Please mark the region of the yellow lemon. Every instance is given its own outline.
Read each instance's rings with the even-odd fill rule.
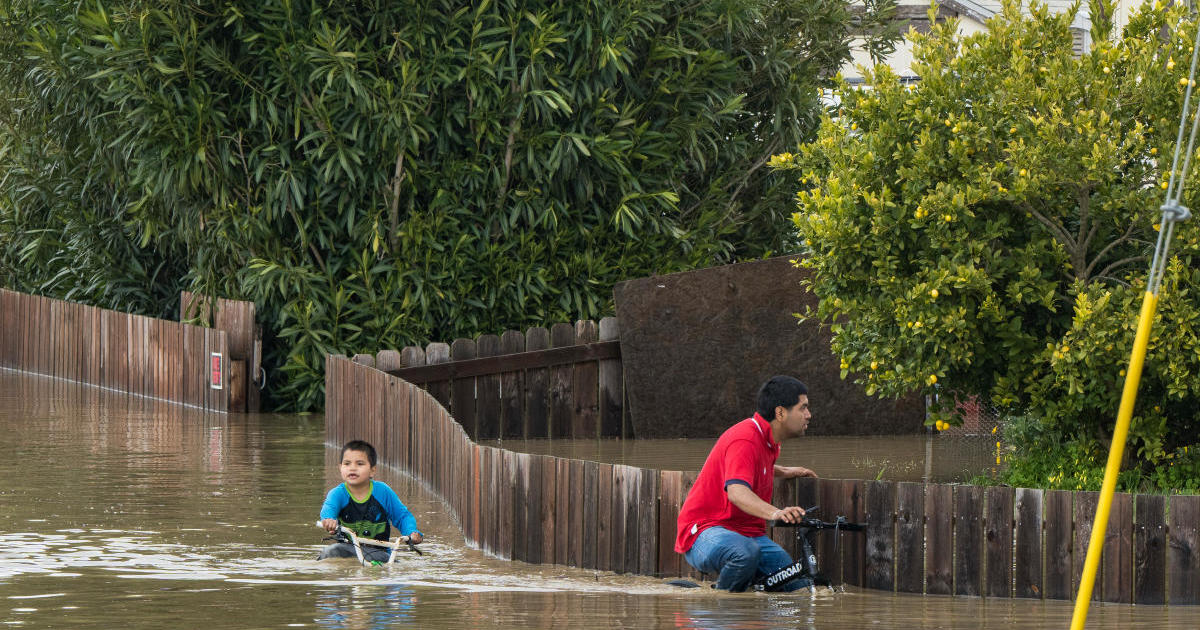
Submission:
[[[937,383],[937,379],[938,380],[936,375],[931,374],[928,378],[927,380],[928,380],[929,385],[933,385]]]
[[[932,289],[929,293],[930,297],[936,299],[939,295],[939,293],[937,289]]]

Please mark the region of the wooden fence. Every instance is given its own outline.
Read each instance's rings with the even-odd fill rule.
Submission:
[[[359,354],[356,360],[377,362],[375,367],[425,388],[441,405],[450,411],[472,439],[585,438],[630,436],[624,394],[616,318],[603,318],[599,323],[588,321],[531,328],[524,332],[508,331],[500,335],[484,335],[475,340],[459,339],[450,344],[433,343],[425,348],[409,347],[397,352],[380,352],[377,358]]]
[[[212,387],[213,367],[223,377],[229,373],[226,335],[224,331],[161,320],[0,289],[0,367],[42,374],[148,397],[224,412],[229,409],[229,388],[222,382],[220,390]]]
[[[261,365],[262,351],[261,329],[256,322],[256,306],[253,302],[216,298],[216,309],[211,308],[208,298],[184,290],[181,294],[180,307],[180,321],[190,322],[224,331],[227,337],[228,357],[229,410],[236,412],[256,412],[260,410],[260,389],[264,376]]]
[[[656,470],[520,453],[474,444],[462,427],[428,391],[363,363],[389,363],[395,357],[356,361],[329,356],[326,368],[326,440],[333,447],[357,438],[376,444],[383,462],[420,479],[444,499],[471,543],[501,558],[664,577],[695,574],[673,549],[678,511],[696,473]],[[781,482],[776,487],[777,504],[818,505],[826,518],[841,514],[868,525],[866,533],[818,533],[816,548],[822,571],[836,582],[889,591],[997,597],[1071,599],[1076,592],[1098,494],[1094,493],[877,481],[806,479]],[[1116,495],[1094,598],[1114,602],[1200,604],[1200,538],[1200,496]],[[794,555],[796,551],[793,529],[777,528],[770,534]]]

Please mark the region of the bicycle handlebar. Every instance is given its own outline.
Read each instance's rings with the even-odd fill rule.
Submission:
[[[845,516],[839,516],[832,522],[824,521],[806,516],[798,522],[787,522],[780,520],[767,520],[766,525],[772,527],[799,527],[811,529],[838,529],[848,531],[863,531],[867,528],[865,523],[856,523],[848,521]]]

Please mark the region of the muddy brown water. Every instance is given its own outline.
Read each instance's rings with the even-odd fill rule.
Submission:
[[[995,474],[995,437],[989,434],[979,435],[920,434],[889,436],[801,436],[783,442],[778,463],[782,465],[797,465],[809,468],[822,477],[836,479],[878,479],[894,481],[963,482],[977,476]],[[694,471],[700,470],[715,440],[683,439],[610,440],[523,440],[485,441],[480,443],[515,451],[655,469]]]
[[[315,562],[322,535],[313,523],[325,490],[337,480],[327,464],[336,454],[324,448],[321,415],[210,415],[51,379],[0,370],[0,444],[7,456],[0,460],[0,626],[20,628],[601,628],[748,628],[1066,628],[1073,610],[1068,602],[899,595],[854,589],[790,595],[724,594],[705,589],[680,590],[657,579],[497,560],[467,546],[442,504],[410,479],[386,469],[381,472],[413,510],[429,539],[423,558],[406,552],[393,567],[360,567],[352,560]],[[1200,608],[1118,605],[1093,603],[1088,628],[1200,628]],[[695,451],[693,444],[667,443],[657,446],[656,467]]]

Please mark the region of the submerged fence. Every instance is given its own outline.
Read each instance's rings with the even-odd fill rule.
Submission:
[[[226,332],[114,311],[0,289],[0,366],[69,380],[221,412],[228,411],[230,404],[230,389],[225,381],[229,372]]]
[[[334,446],[359,437],[375,443],[385,463],[416,476],[444,499],[470,542],[500,558],[664,577],[694,574],[673,548],[677,514],[696,473],[648,469],[512,452],[474,444],[464,429],[428,391],[365,364],[389,364],[396,359],[359,356],[360,364],[340,356],[326,359],[326,440]],[[818,533],[816,547],[823,573],[837,582],[890,591],[937,594],[1064,599],[1073,598],[1090,534],[1097,493],[876,481],[805,479],[777,483],[777,504],[819,505],[823,516],[843,515],[868,525],[866,533]],[[1095,599],[1116,602],[1200,604],[1200,496],[1118,495],[1113,507]],[[795,555],[796,547],[792,529],[778,527],[771,535]]]
[[[559,323],[549,328],[535,327],[524,332],[509,330],[500,335],[483,335],[476,339],[456,339],[452,344],[433,343],[424,348],[408,347],[397,353],[379,353],[377,368],[425,388],[444,407],[449,410],[472,439],[585,438],[630,436],[624,396],[616,318],[604,318],[598,323],[582,319],[574,324]]]

